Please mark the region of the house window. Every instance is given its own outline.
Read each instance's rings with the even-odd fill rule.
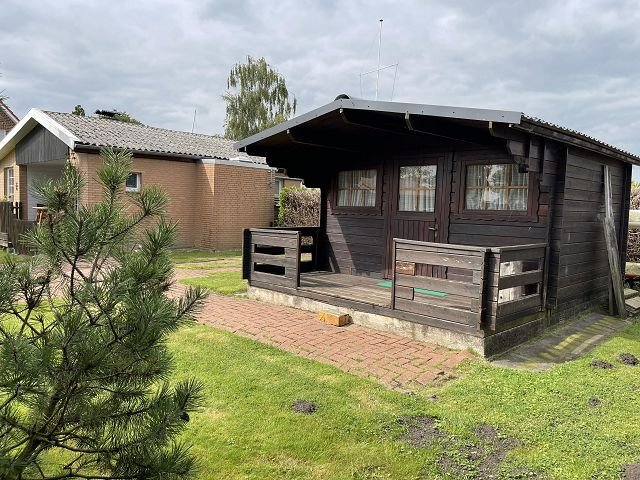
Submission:
[[[420,166],[402,166],[399,170],[399,189],[398,210],[402,212],[434,212],[435,206],[436,177],[437,171],[437,166],[433,165],[424,165]]]
[[[14,188],[15,184],[14,175],[14,171],[13,167],[9,167],[4,169],[4,196],[11,199],[14,195]]]
[[[126,181],[125,188],[126,192],[139,192],[141,184],[141,173],[130,173]]]
[[[376,207],[377,170],[375,169],[341,171],[338,175],[337,202],[337,207]]]
[[[497,211],[501,210],[520,211],[526,211],[528,207],[528,182],[529,174],[520,172],[516,164],[494,164],[492,165],[467,165],[466,171],[465,206],[466,210],[490,210]]]
[[[286,181],[282,178],[276,178],[275,183],[275,195],[276,199],[280,199],[279,198],[280,193],[284,187],[284,182]]]

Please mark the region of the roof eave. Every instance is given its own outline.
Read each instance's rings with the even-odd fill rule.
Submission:
[[[40,110],[33,107],[22,120],[20,120],[0,143],[0,159],[5,157],[10,151],[38,125],[41,125],[53,134],[70,148],[73,149],[75,144],[79,139],[71,132]]]
[[[392,113],[431,116],[445,118],[496,122],[494,123],[516,124],[520,123],[522,116],[521,112],[446,106],[378,101],[370,101],[351,98],[347,99],[341,98],[318,108],[234,143],[233,147],[242,152],[248,146],[274,135],[287,131],[287,130],[338,109],[365,110]]]
[[[580,133],[568,130],[543,121],[539,122],[532,118],[526,116],[519,125],[512,125],[512,128],[518,129],[526,132],[555,140],[571,145],[605,155],[635,165],[640,165],[640,157],[636,155],[624,151]]]

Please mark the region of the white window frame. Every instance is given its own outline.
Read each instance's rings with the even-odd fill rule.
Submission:
[[[140,192],[141,188],[141,175],[143,175],[139,172],[130,172],[129,176],[125,182],[125,191],[128,192]],[[128,186],[127,183],[132,176],[135,176],[136,180],[136,187]]]
[[[15,174],[14,167],[6,167],[4,170],[4,196],[7,198],[13,198],[15,194]]]

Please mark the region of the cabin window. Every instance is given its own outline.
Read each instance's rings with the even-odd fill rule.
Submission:
[[[435,206],[436,177],[437,171],[437,166],[433,165],[423,165],[419,166],[401,166],[399,170],[399,189],[398,210],[402,212],[434,212]]]
[[[135,173],[130,173],[126,180],[125,189],[128,192],[139,192],[141,185],[141,173],[137,173],[133,172]]]
[[[467,165],[466,170],[465,210],[496,211],[504,210],[515,211],[528,211],[528,183],[529,173],[520,172],[516,164],[483,164],[479,165]]]
[[[14,175],[14,171],[13,167],[9,167],[4,169],[4,196],[10,199],[14,196],[14,188],[15,182]]]
[[[363,169],[361,170],[340,171],[338,175],[337,200],[337,207],[376,207],[377,169]]]

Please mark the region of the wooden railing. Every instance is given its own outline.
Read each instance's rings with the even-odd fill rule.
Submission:
[[[485,263],[489,248],[415,241],[400,239],[393,239],[394,269],[392,284],[392,308],[398,310],[473,327],[480,328],[483,312],[483,294],[485,287]],[[467,281],[449,280],[442,272],[451,267],[466,273]],[[420,264],[438,268],[431,269],[437,276],[417,275]]]
[[[300,257],[301,235],[299,231],[293,230],[267,229],[245,229],[243,243],[243,278],[247,279],[250,284],[261,284],[265,286],[272,284],[295,288],[299,287],[300,271]]]
[[[485,322],[489,329],[494,330],[511,321],[541,311],[543,307],[543,290],[546,243],[491,248],[488,265],[487,292]]]
[[[461,324],[467,327],[483,328],[494,330],[516,318],[537,312],[542,309],[542,286],[544,275],[545,244],[502,247],[495,248],[413,241],[401,239],[393,239],[394,262],[391,305],[393,309],[423,316],[449,323]],[[423,273],[432,272],[430,276]]]
[[[20,205],[12,202],[0,202],[0,232],[6,233],[8,242],[17,253],[25,254],[29,253],[27,247],[22,240],[23,235],[35,226],[34,222],[19,219],[20,211]]]
[[[317,270],[318,266],[318,255],[319,227],[277,227],[277,230],[290,231],[298,231],[300,234],[300,252],[301,256],[300,261],[300,269],[301,273],[309,272]]]

